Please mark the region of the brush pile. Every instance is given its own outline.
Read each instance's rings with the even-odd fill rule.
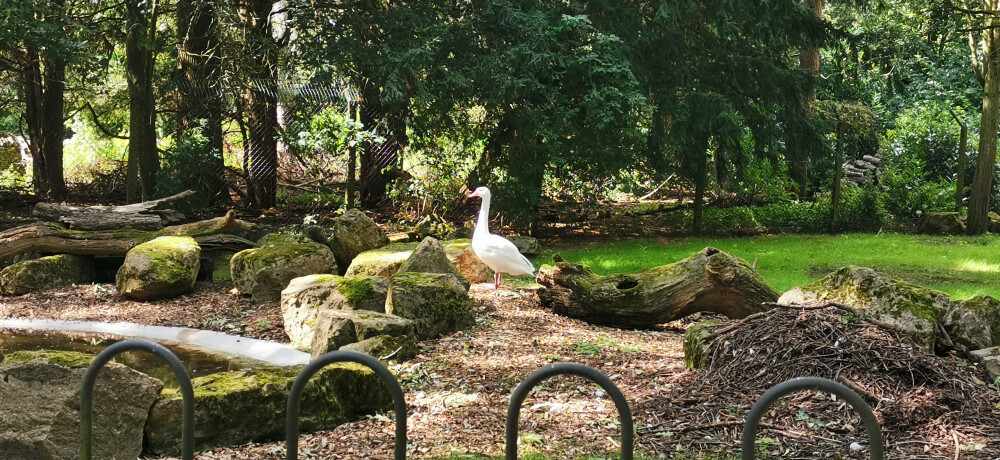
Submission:
[[[886,447],[886,458],[1000,458],[1000,398],[995,387],[985,384],[985,374],[969,362],[954,355],[939,357],[912,348],[896,331],[870,323],[834,305],[778,307],[740,320],[720,323],[708,337],[704,367],[678,378],[666,399],[657,401],[658,408],[639,408],[658,412],[661,423],[639,428],[644,443],[655,444],[661,453],[668,445],[691,454],[723,451],[739,453],[741,429],[750,406],[769,388],[792,377],[821,376],[845,384],[863,397],[878,417]],[[805,391],[785,396],[764,416],[757,438],[758,453],[785,458],[867,458],[867,438],[859,417],[847,404],[823,392]]]

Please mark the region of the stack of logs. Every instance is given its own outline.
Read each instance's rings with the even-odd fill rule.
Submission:
[[[16,227],[0,233],[0,261],[8,261],[24,254],[41,253],[104,256],[123,256],[134,246],[161,236],[192,236],[204,250],[226,250],[234,252],[255,246],[254,242],[229,234],[250,229],[252,225],[236,218],[232,211],[221,217],[189,223],[182,223],[185,219],[184,215],[166,206],[195,193],[190,190],[162,199],[121,206],[96,206],[82,207],[49,203],[37,203],[33,210],[33,215],[41,220],[37,223]]]

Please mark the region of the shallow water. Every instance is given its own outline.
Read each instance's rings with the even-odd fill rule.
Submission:
[[[96,354],[112,344],[127,338],[107,334],[14,329],[0,329],[0,355],[23,350],[39,350],[46,349],[82,352]],[[242,357],[210,352],[192,347],[168,343],[162,343],[182,361],[192,378],[227,371],[243,370],[269,365],[264,362]],[[128,351],[118,355],[112,360],[162,380],[166,388],[177,388],[177,380],[169,366],[157,357],[149,353]]]

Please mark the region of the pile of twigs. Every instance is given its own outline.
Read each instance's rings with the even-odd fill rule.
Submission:
[[[767,389],[790,378],[808,376],[824,377],[843,383],[862,396],[876,414],[882,427],[887,458],[1000,458],[1000,445],[990,439],[1000,439],[1000,398],[979,368],[956,356],[937,357],[911,347],[893,328],[867,322],[849,309],[832,303],[818,306],[777,307],[741,320],[719,325],[708,337],[706,366],[685,376],[659,405],[661,423],[639,428],[642,440],[660,451],[684,450],[690,453],[737,452],[746,412]],[[848,405],[828,395],[810,391],[790,395],[774,406],[762,421],[756,448],[786,458],[866,457],[866,435],[858,417]]]

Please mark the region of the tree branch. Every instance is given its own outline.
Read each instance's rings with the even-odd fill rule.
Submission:
[[[113,133],[101,123],[98,116],[95,111],[90,102],[86,102],[82,108],[86,108],[90,111],[93,121],[96,126],[105,136],[119,139],[128,140],[129,137]]]

